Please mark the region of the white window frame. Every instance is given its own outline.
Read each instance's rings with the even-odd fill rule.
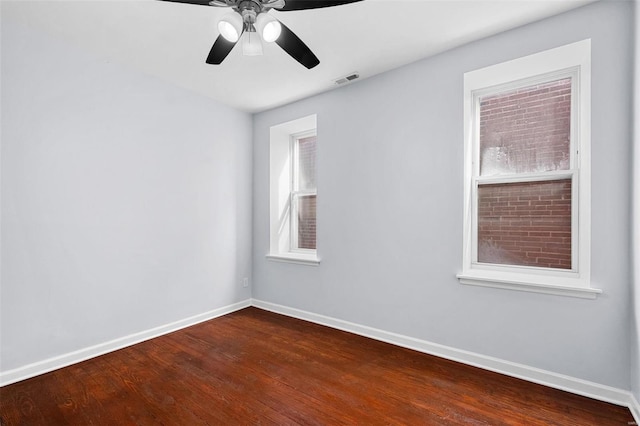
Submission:
[[[465,138],[463,254],[463,269],[457,276],[461,284],[474,285],[594,299],[602,291],[591,287],[590,270],[590,131],[591,44],[589,39],[481,69],[464,74],[464,134]],[[478,263],[477,258],[477,190],[479,184],[525,182],[555,180],[572,178],[572,270],[524,266]],[[490,176],[479,176],[479,101],[481,97],[566,77],[572,77],[571,155],[570,160],[570,169],[549,172]]]
[[[313,136],[317,136],[316,128],[303,132],[297,133],[290,136],[291,144],[290,148],[291,156],[291,180],[290,203],[290,251],[293,253],[300,253],[310,255],[315,255],[317,249],[300,248],[298,244],[298,214],[296,198],[307,196],[317,196],[317,186],[312,190],[302,190],[298,189],[299,171],[299,166],[298,162],[299,156],[299,140]]]
[[[309,249],[299,249],[295,240],[297,236],[297,230],[295,222],[297,218],[297,212],[293,212],[294,182],[294,160],[295,138],[317,134],[317,117],[315,114],[270,127],[270,211],[270,241],[269,252],[266,257],[270,260],[314,266],[318,266],[320,262],[318,255],[317,244],[315,250]],[[317,194],[317,187],[314,193]]]

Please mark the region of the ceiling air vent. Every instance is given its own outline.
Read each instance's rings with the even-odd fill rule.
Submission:
[[[350,82],[359,78],[359,74],[356,72],[341,78],[335,80],[335,84],[340,85]]]

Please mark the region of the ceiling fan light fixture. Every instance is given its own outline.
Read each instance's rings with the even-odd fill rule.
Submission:
[[[243,26],[244,24],[241,16],[234,12],[223,17],[218,23],[218,29],[221,35],[227,40],[234,43],[238,41],[242,32]]]
[[[262,37],[264,41],[269,43],[277,40],[281,33],[282,27],[278,20],[265,13],[260,13],[256,19],[256,28],[259,33]]]

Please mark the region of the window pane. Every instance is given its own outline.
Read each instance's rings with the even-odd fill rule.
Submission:
[[[297,181],[297,190],[312,190],[316,188],[316,136],[311,136],[298,139],[297,159],[297,168],[298,172]]]
[[[478,189],[478,262],[485,263],[518,265],[565,269],[571,269],[572,250],[571,243],[571,179],[552,181],[480,185]]]
[[[306,196],[301,196],[297,197],[298,229],[298,248],[307,249],[316,249],[316,195],[310,195]]]
[[[484,176],[488,175],[566,170],[570,167],[571,77],[526,87],[515,90],[480,98],[480,174]]]

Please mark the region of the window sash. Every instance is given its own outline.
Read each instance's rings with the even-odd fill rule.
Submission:
[[[299,232],[298,199],[307,196],[315,196],[317,200],[317,187],[313,188],[307,188],[301,191],[299,188],[300,171],[299,167],[299,141],[306,138],[317,135],[315,129],[298,133],[291,136],[291,188],[289,200],[290,209],[289,207],[290,241],[290,252],[295,253],[312,254],[317,252],[317,238],[316,240],[316,249],[303,248],[299,247]]]
[[[466,183],[471,186],[471,195],[470,252],[469,267],[476,269],[486,269],[511,273],[539,273],[543,275],[549,273],[561,275],[568,273],[575,276],[579,271],[579,196],[578,167],[579,163],[578,152],[580,137],[579,129],[580,99],[580,67],[575,66],[564,69],[472,91],[472,171],[471,182]],[[571,179],[572,183],[571,216],[571,249],[572,269],[549,268],[533,266],[485,263],[478,262],[478,203],[478,189],[479,185],[494,184],[539,182],[564,179]],[[482,176],[480,172],[480,102],[481,98],[570,77],[571,80],[570,142],[569,147],[570,157],[569,169],[539,172],[499,174]]]
[[[290,222],[291,226],[290,235],[291,242],[290,247],[290,251],[296,253],[315,253],[317,249],[312,249],[299,247],[299,218],[298,201],[300,198],[312,196],[317,197],[317,191],[291,191],[290,204],[291,205],[290,212]],[[317,238],[316,240],[316,248],[317,246]]]
[[[480,169],[480,98],[485,97],[515,90],[524,87],[531,86],[565,78],[571,78],[572,83],[571,88],[571,108],[570,131],[570,162],[569,169],[575,169],[579,168],[579,160],[577,147],[581,138],[579,121],[580,109],[580,67],[575,66],[569,68],[518,80],[486,88],[479,89],[472,92],[472,129],[473,151],[472,156],[473,178],[481,177]],[[492,175],[484,177],[504,176],[506,175]]]
[[[471,267],[476,268],[481,267],[508,272],[521,272],[534,273],[538,271],[544,274],[548,272],[563,274],[568,273],[575,274],[579,272],[578,266],[579,256],[579,242],[578,221],[579,215],[578,208],[579,202],[578,173],[572,170],[557,172],[547,172],[522,176],[479,177],[475,178],[472,187],[472,195],[474,202],[472,203],[471,232]],[[571,269],[555,268],[510,264],[487,263],[478,261],[479,206],[478,193],[478,188],[482,185],[518,183],[531,183],[566,180],[571,179]]]
[[[312,130],[292,135],[291,140],[292,169],[291,178],[292,178],[291,187],[292,192],[300,190],[300,175],[299,152],[299,143],[301,139],[304,139],[312,136],[316,136],[315,130]],[[317,188],[309,187],[304,190],[314,190]]]

